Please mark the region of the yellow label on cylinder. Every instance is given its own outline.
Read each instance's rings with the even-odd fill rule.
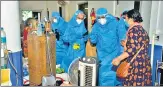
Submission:
[[[10,81],[10,69],[1,69],[1,83],[4,83]]]

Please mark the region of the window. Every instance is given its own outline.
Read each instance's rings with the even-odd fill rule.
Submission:
[[[23,21],[25,21],[29,18],[34,18],[39,21],[41,20],[41,12],[37,12],[29,11],[22,11],[22,17]]]
[[[22,17],[23,21],[25,21],[29,18],[32,17],[32,11],[22,11]]]

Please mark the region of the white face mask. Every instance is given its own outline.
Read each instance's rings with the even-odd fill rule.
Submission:
[[[78,19],[76,20],[79,25],[82,21],[83,20]]]
[[[57,19],[53,19],[53,22],[56,23],[57,23]]]
[[[107,20],[104,18],[100,19],[99,18],[99,22],[101,23],[101,25],[107,24],[106,23]]]

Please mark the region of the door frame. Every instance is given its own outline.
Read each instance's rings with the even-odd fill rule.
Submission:
[[[88,1],[75,1],[77,2],[76,5],[76,10],[79,10],[78,6],[82,4],[88,3]]]

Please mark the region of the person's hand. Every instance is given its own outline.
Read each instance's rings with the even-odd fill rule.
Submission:
[[[90,42],[90,38],[88,38],[88,42]]]
[[[112,64],[116,66],[118,66],[120,64],[121,60],[119,58],[115,58],[114,60],[113,58]]]
[[[125,44],[125,40],[122,40],[121,43],[121,44],[124,48]]]
[[[64,83],[63,83],[59,86],[74,86],[72,85],[69,83],[70,84]]]

